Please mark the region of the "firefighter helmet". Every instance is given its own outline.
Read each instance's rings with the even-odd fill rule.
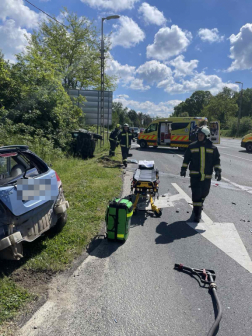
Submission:
[[[121,126],[122,125],[118,124],[117,123],[116,128],[121,128]]]
[[[207,126],[203,126],[198,129],[198,133],[203,133],[206,137],[208,140],[210,137],[210,131],[208,127]]]
[[[130,126],[126,123],[125,122],[124,127],[128,127]]]

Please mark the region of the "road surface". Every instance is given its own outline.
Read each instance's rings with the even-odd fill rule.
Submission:
[[[51,292],[49,299],[21,330],[20,336],[67,336],[78,335],[93,336],[98,335],[125,336],[153,336],[170,335],[189,336],[206,335],[214,320],[214,309],[212,300],[207,289],[202,288],[194,278],[173,269],[174,263],[182,263],[191,267],[215,269],[217,276],[218,293],[223,306],[223,316],[218,335],[223,336],[234,336],[251,335],[252,301],[251,281],[252,265],[252,182],[251,178],[252,164],[252,156],[241,149],[239,140],[223,139],[219,147],[223,172],[223,179],[221,183],[213,181],[211,192],[205,203],[203,220],[198,227],[188,221],[191,213],[189,179],[180,177],[179,173],[183,158],[180,151],[164,148],[141,150],[135,146],[131,151],[134,159],[154,160],[160,171],[160,194],[165,194],[175,201],[164,209],[161,218],[156,218],[141,212],[133,217],[129,239],[124,245],[104,240],[66,281]],[[126,168],[124,194],[129,193],[129,184],[134,164]]]

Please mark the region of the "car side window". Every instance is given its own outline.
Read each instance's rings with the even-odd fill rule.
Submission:
[[[145,131],[145,133],[155,132],[157,129],[157,124],[151,124]]]

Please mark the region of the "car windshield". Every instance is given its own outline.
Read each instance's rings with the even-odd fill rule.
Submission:
[[[30,177],[34,177],[42,172],[35,163],[29,153],[26,154],[18,152],[14,152],[12,151],[8,152],[4,152],[0,152],[0,187],[5,185],[10,184],[21,178],[23,178],[24,174]]]
[[[138,127],[134,127],[134,130],[137,131],[140,129]]]

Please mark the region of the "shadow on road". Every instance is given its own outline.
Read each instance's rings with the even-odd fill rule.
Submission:
[[[169,224],[165,222],[161,222],[157,227],[156,232],[161,235],[160,236],[156,238],[155,242],[157,243],[155,244],[168,244],[173,242],[173,241],[185,238],[191,237],[197,234],[198,234],[195,230],[188,226],[185,221],[179,221],[171,224]]]
[[[137,226],[143,226],[144,224],[144,223],[150,215],[148,212],[144,211],[139,211],[139,210],[132,216],[131,223],[131,228],[133,228]]]
[[[252,152],[248,152],[245,150],[239,150],[240,153],[245,153],[249,155],[251,155],[252,153]]]
[[[124,243],[124,242],[117,241],[105,239],[103,239],[103,240],[99,246],[92,251],[89,255],[94,256],[98,258],[103,259],[110,257],[113,253],[117,251],[117,249],[121,247]]]

